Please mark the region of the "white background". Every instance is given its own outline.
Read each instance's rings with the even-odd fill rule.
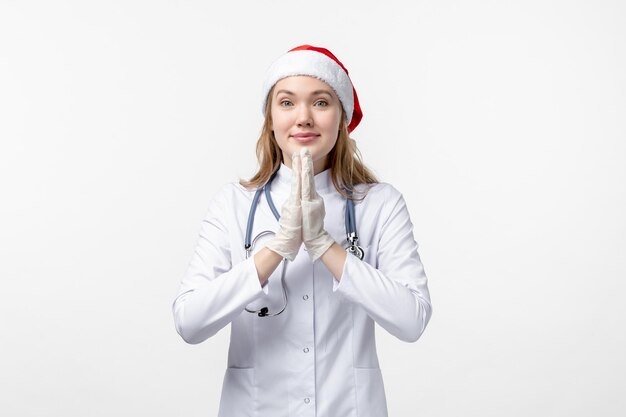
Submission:
[[[626,6],[621,1],[432,1],[428,2],[284,1],[214,3],[207,1],[1,1],[0,8],[0,414],[7,416],[215,416],[228,349],[228,328],[200,345],[186,345],[174,330],[171,304],[192,253],[208,202],[222,184],[251,176],[257,167],[254,148],[262,124],[260,91],[265,70],[276,57],[303,42],[330,48],[347,67],[360,97],[365,119],[353,133],[366,163],[383,181],[393,184],[406,196],[429,283],[435,313],[418,343],[404,343],[376,328],[390,416],[626,416],[626,312],[625,304],[626,194]]]

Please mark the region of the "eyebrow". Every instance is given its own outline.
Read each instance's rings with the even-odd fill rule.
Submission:
[[[332,94],[327,90],[316,90],[311,93],[311,95],[324,94],[326,94],[332,97]],[[294,93],[288,90],[280,89],[282,90],[277,91],[276,95],[283,93],[290,95],[295,95]]]

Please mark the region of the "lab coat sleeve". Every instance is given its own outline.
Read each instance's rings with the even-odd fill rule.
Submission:
[[[181,281],[180,289],[172,305],[175,327],[178,333],[187,343],[196,344],[208,339],[229,323],[242,312],[247,304],[267,292],[267,285],[261,287],[253,256],[233,266],[231,262],[231,251],[224,214],[227,202],[223,193],[213,199],[205,216],[202,221],[198,239],[193,256]]]
[[[413,227],[405,201],[401,193],[389,184],[389,194],[386,199],[385,208],[382,214],[386,219],[382,226],[375,267],[349,254],[346,259],[340,280],[333,279],[333,291],[338,292],[351,301],[361,306],[373,320],[398,339],[408,342],[416,342],[425,329],[431,317],[432,309],[425,271],[417,251],[418,245],[413,236]]]

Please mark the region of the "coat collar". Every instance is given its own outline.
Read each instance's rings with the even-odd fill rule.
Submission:
[[[292,170],[283,163],[281,161],[280,167],[272,184],[272,191],[279,191],[290,192],[291,188]],[[332,182],[331,173],[331,167],[314,176],[315,187],[317,192],[321,194],[327,194],[334,190],[334,186]]]

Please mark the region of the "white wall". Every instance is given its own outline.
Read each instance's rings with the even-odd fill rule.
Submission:
[[[391,416],[623,416],[626,412],[626,358],[625,264],[626,94],[626,6],[620,1],[440,1],[435,2],[291,1],[214,3],[206,1],[2,1],[0,11],[0,414],[10,416],[215,416],[227,354],[228,328],[198,346],[186,345],[175,332],[170,306],[192,252],[206,206],[220,185],[253,174],[256,164],[254,145],[261,126],[260,93],[265,68],[279,55],[304,42],[329,48],[347,65],[364,109],[363,123],[353,132],[367,165],[406,195],[428,278],[435,314],[418,343],[402,343],[378,328],[378,346]]]

